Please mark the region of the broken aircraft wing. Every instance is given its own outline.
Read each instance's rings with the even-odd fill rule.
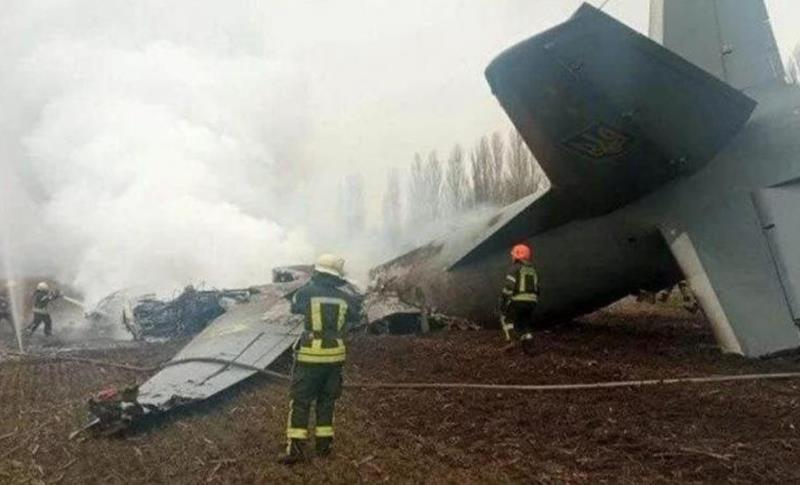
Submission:
[[[290,347],[302,330],[302,317],[290,313],[290,303],[285,297],[297,288],[302,282],[269,285],[247,303],[236,304],[212,323],[175,356],[174,361],[198,358],[210,358],[226,360],[260,368],[265,368]],[[146,408],[162,411],[183,403],[207,398],[239,382],[256,372],[224,364],[186,361],[163,369],[139,388],[138,403]]]
[[[255,294],[247,299],[234,303],[198,335],[156,374],[140,386],[121,390],[108,389],[89,400],[90,413],[94,418],[85,429],[97,427],[103,433],[113,433],[146,415],[168,411],[173,408],[208,398],[238,383],[264,369],[290,348],[303,331],[303,316],[291,313],[290,296],[308,281],[311,275],[311,268],[294,267],[290,272],[279,269],[276,273],[278,282],[248,290]],[[357,287],[349,283],[341,288],[355,296],[362,297]]]
[[[572,216],[573,201],[563,195],[563,191],[550,189],[544,192],[538,191],[502,208],[494,215],[478,225],[470,226],[471,234],[462,238],[451,238],[446,242],[457,241],[449,252],[448,269],[453,269],[488,256],[493,253],[505,250],[510,243],[525,240],[531,233],[542,232],[568,222]]]

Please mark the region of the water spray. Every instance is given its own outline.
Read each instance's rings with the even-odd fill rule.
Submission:
[[[67,296],[62,294],[61,297],[64,301],[79,307],[84,310],[84,314],[89,314],[89,310],[85,303],[73,298]],[[96,309],[92,310],[91,312],[102,316],[106,318],[111,318],[111,316],[106,312],[96,308]]]
[[[84,303],[80,301],[64,295],[61,295],[61,298],[65,301],[81,308],[85,310],[86,308],[85,304]]]

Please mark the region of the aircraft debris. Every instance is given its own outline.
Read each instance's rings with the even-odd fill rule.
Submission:
[[[138,389],[135,385],[120,389],[114,388],[105,389],[89,399],[88,405],[90,414],[96,417],[97,428],[95,430],[98,434],[111,435],[124,429],[132,422],[146,413],[145,409],[137,403]]]
[[[303,331],[303,316],[291,314],[291,295],[310,279],[311,267],[292,266],[276,270],[273,275],[278,282],[245,290],[198,291],[190,287],[174,300],[165,302],[148,297],[136,301],[132,311],[135,322],[127,321],[127,326],[144,335],[169,337],[185,335],[207,324],[201,332],[158,372],[140,386],[116,390],[106,390],[89,399],[90,421],[86,428],[105,434],[113,434],[148,416],[162,413],[209,398],[264,370],[290,348]],[[365,298],[365,318],[360,328],[367,327],[380,332],[406,334],[428,332],[430,327],[467,329],[478,327],[467,320],[447,316],[408,302],[390,290],[379,291],[372,289]],[[342,288],[353,295],[364,298],[363,293],[352,283]],[[120,296],[109,296],[106,306],[115,301],[118,311]],[[219,303],[226,298],[232,300],[227,304]]]
[[[290,266],[278,267],[272,270],[272,283],[282,283],[302,280],[307,281],[310,276],[313,269],[312,265],[294,265]]]
[[[646,302],[650,304],[666,304],[670,299],[675,290],[679,292],[682,302],[682,307],[691,313],[695,313],[701,310],[700,306],[686,281],[681,281],[676,285],[656,292],[640,289],[636,297],[636,302]]]
[[[478,324],[466,318],[450,315],[422,305],[411,303],[407,296],[383,286],[381,291],[373,289],[367,293],[364,304],[366,316],[366,322],[369,332],[380,334],[402,334],[427,333],[433,330],[476,330],[481,328]],[[413,292],[411,298],[424,302],[424,297]]]
[[[364,307],[370,332],[379,333],[405,334],[429,331],[427,317],[421,308],[403,301],[397,293],[391,292],[373,292],[368,295],[364,302]]]
[[[147,338],[172,338],[195,335],[201,331],[212,321],[224,313],[227,306],[234,302],[245,302],[260,290],[256,288],[216,290],[198,290],[188,285],[179,296],[169,301],[163,301],[152,295],[143,296],[130,300],[114,297],[118,294],[109,295],[91,314],[96,318],[105,315],[120,315],[121,323],[133,336],[135,341]]]
[[[420,287],[419,282],[406,277],[404,272],[394,272],[386,264],[372,269],[369,274],[371,282],[364,305],[370,332],[377,333],[406,334],[411,333],[426,333],[432,330],[474,330],[482,328],[474,320],[449,313],[428,305],[426,294]],[[431,245],[413,252],[412,257],[425,257],[438,252],[439,248]]]
[[[175,408],[209,398],[255,374],[257,369],[264,369],[291,347],[302,331],[302,317],[291,313],[289,299],[292,293],[306,282],[310,274],[297,270],[293,281],[266,285],[246,290],[232,290],[200,292],[190,288],[171,302],[144,300],[134,307],[137,324],[141,325],[142,308],[152,309],[156,318],[144,321],[160,323],[141,328],[165,328],[184,333],[188,328],[198,328],[203,320],[215,315],[210,323],[163,368],[140,386],[121,392],[107,391],[92,398],[89,402],[91,420],[87,427],[105,434],[112,434],[122,430],[146,416],[163,413]],[[229,297],[231,301],[226,309],[219,301]],[[176,335],[162,332],[166,336]]]

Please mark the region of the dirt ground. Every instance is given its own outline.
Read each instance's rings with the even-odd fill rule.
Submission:
[[[284,384],[258,377],[207,403],[164,417],[119,439],[82,437],[68,442],[67,435],[85,422],[85,399],[107,385],[125,385],[148,376],[128,371],[67,362],[50,363],[10,360],[0,363],[0,483],[315,483],[396,482],[463,483],[543,482],[685,483],[689,482],[800,483],[800,380],[681,385],[566,392],[346,390],[338,405],[336,456],[289,469],[273,463],[283,446],[288,392]],[[753,361],[718,354],[705,321],[677,309],[628,302],[538,335],[539,354],[535,358],[501,350],[504,344],[497,331],[449,332],[424,337],[360,336],[350,343],[347,378],[352,381],[388,381],[540,383],[570,383],[683,376],[800,370],[792,359]],[[181,346],[181,342],[109,351],[81,351],[79,355],[150,366],[167,359]]]

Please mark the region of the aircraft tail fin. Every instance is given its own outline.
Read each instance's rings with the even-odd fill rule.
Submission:
[[[678,177],[691,175],[705,166],[743,127],[755,107],[755,101],[691,63],[588,4],[584,4],[568,21],[507,49],[487,66],[486,77],[496,96],[557,191],[568,195],[576,204],[576,217],[592,217],[608,213],[640,198]]]
[[[765,5],[764,0],[651,0],[650,13],[650,37],[670,50],[736,88],[742,90],[769,83],[780,82],[784,79],[784,71]]]

